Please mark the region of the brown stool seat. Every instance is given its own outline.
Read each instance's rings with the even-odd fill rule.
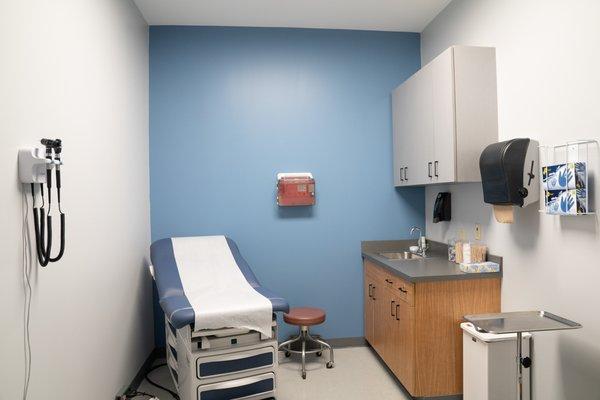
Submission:
[[[319,308],[307,307],[298,307],[290,309],[289,313],[284,314],[284,321],[289,324],[293,325],[302,326],[311,326],[320,324],[324,322],[326,318],[326,314],[325,311]]]

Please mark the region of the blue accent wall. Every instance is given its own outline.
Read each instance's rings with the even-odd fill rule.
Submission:
[[[393,186],[392,161],[392,124],[390,91],[420,68],[420,37],[415,33],[303,29],[152,26],[150,30],[150,156],[152,240],[164,237],[225,234],[235,240],[261,283],[287,298],[292,306],[318,306],[327,310],[327,322],[314,330],[328,338],[363,336],[363,304],[361,240],[394,239],[407,238],[410,225],[424,226],[424,191],[420,188],[396,190]],[[312,207],[279,208],[275,200],[276,172],[312,172],[316,180],[317,204]],[[157,343],[161,343],[163,334],[160,313],[157,317]],[[283,335],[290,334],[291,328],[282,326]]]

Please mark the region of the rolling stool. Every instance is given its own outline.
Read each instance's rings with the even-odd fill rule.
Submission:
[[[325,311],[319,308],[303,307],[289,309],[289,313],[284,314],[284,320],[287,324],[299,326],[300,331],[297,337],[284,342],[279,346],[279,350],[284,350],[287,358],[293,353],[302,355],[302,378],[306,380],[306,354],[310,354],[314,353],[318,356],[321,356],[324,349],[329,349],[330,358],[326,365],[327,369],[334,368],[334,355],[332,347],[324,341],[313,337],[309,334],[309,326],[318,325],[324,322],[326,317]],[[320,348],[316,350],[306,350],[307,346],[310,342],[319,344]],[[291,344],[300,341],[302,350],[291,350]]]

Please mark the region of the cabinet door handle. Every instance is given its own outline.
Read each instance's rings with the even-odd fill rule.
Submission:
[[[404,167],[404,180],[407,181],[408,181],[407,174],[408,167]]]
[[[428,177],[432,178],[432,171],[431,173],[432,162],[428,162]]]
[[[368,295],[371,299],[372,295],[371,292],[372,288],[372,284],[369,284],[368,291]]]
[[[391,316],[395,316],[394,311],[394,307],[395,301],[391,301],[391,308],[390,313],[391,311]]]
[[[398,322],[400,320],[398,316],[398,310],[399,304],[396,305],[395,313],[395,317]]]
[[[389,279],[386,278],[385,281],[386,282],[390,284],[393,284],[393,281]]]
[[[397,288],[403,293],[407,293],[407,290],[402,287]]]
[[[435,161],[434,166],[434,173],[435,177],[436,177],[440,176],[438,174],[438,169],[439,161]]]
[[[372,296],[371,296],[373,300],[376,300],[375,295],[375,291],[376,287],[374,284],[372,287]]]
[[[403,174],[402,176],[404,168],[400,168],[400,174],[399,172],[400,177],[400,181],[404,181]]]

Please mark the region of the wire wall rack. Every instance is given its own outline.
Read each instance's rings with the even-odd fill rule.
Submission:
[[[555,145],[539,145],[540,182],[543,199],[540,203],[539,212],[547,215],[572,216],[597,215],[594,207],[595,197],[594,199],[595,178],[600,170],[600,144],[598,140],[592,139],[582,139]]]

